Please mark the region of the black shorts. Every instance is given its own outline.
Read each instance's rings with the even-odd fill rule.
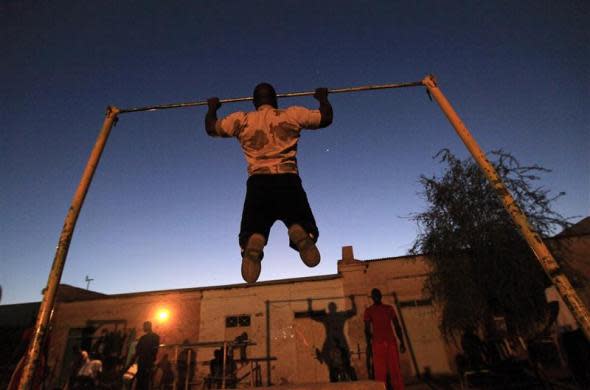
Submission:
[[[272,226],[276,220],[281,220],[288,228],[295,223],[302,226],[306,232],[312,234],[315,242],[320,235],[299,176],[295,174],[262,174],[250,176],[247,182],[247,191],[243,211],[239,239],[240,247],[244,248],[249,237],[255,233],[262,234],[267,241]],[[290,246],[296,250],[294,243],[290,242]]]

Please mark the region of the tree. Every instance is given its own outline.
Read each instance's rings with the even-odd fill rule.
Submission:
[[[424,189],[423,194],[429,205],[426,210],[413,216],[419,227],[420,232],[411,250],[413,254],[425,254],[433,269],[426,283],[426,289],[442,309],[441,330],[446,337],[459,334],[473,326],[478,327],[488,325],[488,320],[494,316],[503,316],[510,331],[527,336],[533,328],[532,324],[542,321],[545,317],[547,308],[544,293],[549,281],[527,244],[518,231],[489,182],[472,159],[460,160],[447,150],[442,150],[434,157],[447,166],[442,177],[419,177]],[[553,202],[564,194],[551,197],[548,190],[534,185],[540,174],[549,170],[536,166],[522,166],[511,154],[500,151],[491,152],[493,165],[518,204],[525,213],[532,227],[543,236],[549,236],[556,228],[567,226],[567,220],[551,208]]]

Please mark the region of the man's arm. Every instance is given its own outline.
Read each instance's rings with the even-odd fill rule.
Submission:
[[[221,107],[221,103],[217,97],[212,97],[207,100],[208,106],[208,110],[205,117],[205,128],[208,135],[212,136],[216,136],[215,128],[217,121],[217,110]]]
[[[350,310],[347,311],[347,317],[352,317],[356,315],[357,313],[357,308],[355,300],[355,296],[351,294],[349,297],[351,301],[352,306]]]
[[[317,317],[316,319],[312,308],[312,299],[308,297],[307,302],[308,305],[307,316],[310,318],[316,321],[318,321]]]
[[[157,358],[158,351],[160,343],[160,336],[154,333],[155,337],[154,338],[152,347],[153,355],[153,361],[155,362]]]
[[[319,101],[320,105],[319,106],[319,110],[321,114],[321,120],[319,126],[321,128],[327,127],[332,123],[333,117],[333,110],[331,105],[327,98],[328,94],[328,88],[317,88],[314,94],[314,98]]]
[[[135,351],[131,358],[128,362],[127,366],[125,367],[125,371],[128,371],[131,367],[136,362],[137,358],[137,350],[135,350]]]
[[[364,322],[365,324],[364,331],[366,340],[366,344],[369,345],[371,344],[372,334],[371,330],[371,326],[370,321],[365,320]]]
[[[400,343],[400,352],[403,353],[406,351],[403,335],[402,329],[398,320],[397,316],[394,316],[392,320],[396,333],[397,336]]]

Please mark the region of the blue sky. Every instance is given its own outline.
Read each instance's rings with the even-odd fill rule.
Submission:
[[[589,42],[590,5],[581,1],[462,2],[318,1],[230,1],[202,2],[112,1],[90,2],[58,1],[50,3],[26,1],[4,1],[0,7],[1,50],[0,83],[2,92],[0,162],[1,188],[0,280],[4,304],[40,300],[64,219],[109,104],[123,108],[164,103],[203,100],[210,96],[229,97],[249,96],[255,84],[265,80],[284,92],[421,80],[428,72],[436,75],[443,91],[485,151],[504,148],[525,164],[539,164],[554,171],[543,176],[540,184],[553,191],[568,193],[554,205],[563,215],[583,217],[590,214]],[[110,138],[80,215],[61,282],[85,288],[84,276],[94,278],[90,289],[113,293],[241,283],[237,237],[247,176],[244,158],[236,141],[207,138],[203,126],[204,108],[183,109],[122,115]],[[429,101],[422,88],[330,95],[335,117],[333,125],[319,132],[304,132],[299,145],[300,173],[320,230],[321,265],[308,270],[288,246],[286,230],[279,221],[273,226],[263,265],[261,280],[335,273],[342,246],[353,245],[357,259],[366,259],[405,255],[416,235],[416,225],[409,217],[425,208],[418,182],[419,176],[441,173],[441,166],[431,158],[443,147],[462,157],[468,154],[436,104]],[[252,109],[251,103],[224,105],[219,114]],[[296,104],[316,108],[313,98],[281,100],[280,105]]]

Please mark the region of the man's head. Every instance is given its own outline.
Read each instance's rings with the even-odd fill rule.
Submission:
[[[277,97],[276,93],[272,85],[268,83],[259,83],[255,88],[253,94],[253,98],[254,98],[253,102],[255,107],[257,108],[261,106],[266,104],[270,105],[275,108],[278,108]]]
[[[328,305],[328,310],[330,314],[336,313],[337,309],[337,307],[336,303],[332,302],[331,301]]]
[[[382,294],[380,290],[376,288],[375,288],[371,290],[371,297],[375,304],[380,304],[382,299]]]
[[[152,330],[152,323],[149,321],[145,321],[143,324],[143,330],[146,332],[151,332]]]

